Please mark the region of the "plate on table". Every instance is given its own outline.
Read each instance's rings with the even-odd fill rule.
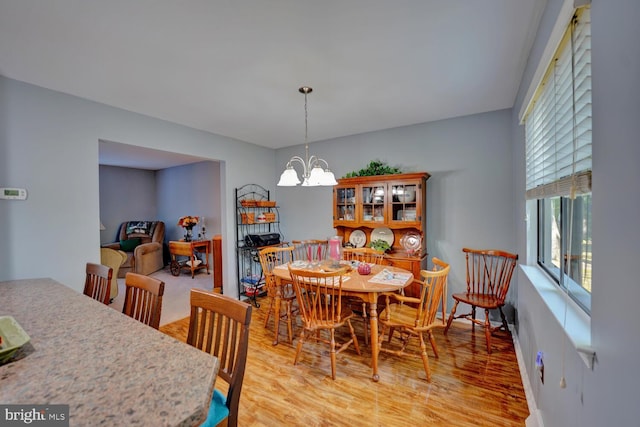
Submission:
[[[364,247],[364,246],[366,242],[366,237],[365,233],[361,230],[355,230],[350,234],[349,241],[354,247],[359,248]]]
[[[12,316],[0,316],[0,335],[1,339],[0,348],[0,363],[4,363],[10,359],[21,347],[30,341],[30,338],[22,328]]]
[[[371,234],[371,241],[380,240],[386,241],[392,247],[394,240],[394,235],[391,229],[387,227],[378,227],[373,230]]]

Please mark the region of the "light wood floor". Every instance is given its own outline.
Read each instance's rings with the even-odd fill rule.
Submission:
[[[337,356],[337,376],[335,381],[331,379],[328,347],[321,343],[306,342],[298,365],[293,365],[295,347],[287,343],[286,328],[281,325],[280,345],[273,346],[273,323],[264,329],[264,316],[268,306],[266,299],[258,299],[262,304],[260,308],[253,308],[249,353],[240,404],[239,426],[523,426],[529,413],[511,337],[504,333],[493,338],[493,353],[487,355],[483,333],[478,327],[473,335],[469,322],[455,322],[446,337],[439,328],[435,334],[440,358],[435,360],[429,347],[432,382],[427,383],[420,359],[407,359],[381,353],[379,361],[380,380],[377,384],[371,381],[370,351],[362,338],[362,323],[353,321],[360,342],[362,355],[358,356],[352,347]],[[187,319],[163,326],[159,330],[185,342],[189,324]],[[215,386],[226,392],[226,383],[220,379]]]

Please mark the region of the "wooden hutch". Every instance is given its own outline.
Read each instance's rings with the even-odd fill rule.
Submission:
[[[426,226],[426,182],[431,175],[425,172],[401,174],[346,178],[340,179],[334,188],[333,207],[333,226],[345,244],[352,240],[360,245],[368,246],[373,238],[382,236],[384,240],[393,240],[391,249],[385,253],[386,263],[412,271],[415,278],[420,278],[420,269],[427,269]],[[413,254],[409,255],[401,245],[401,238],[408,233],[415,233],[421,237],[421,245]],[[407,295],[419,296],[419,287],[415,284],[409,286],[405,291]],[[363,243],[363,232],[366,239]]]

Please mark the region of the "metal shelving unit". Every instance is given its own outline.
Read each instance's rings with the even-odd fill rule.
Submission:
[[[261,267],[258,254],[263,245],[252,236],[259,236],[268,237],[270,242],[274,241],[277,235],[277,245],[283,241],[283,236],[280,230],[279,211],[275,202],[270,199],[270,192],[258,184],[248,184],[235,189],[236,207],[236,242],[238,291],[240,298],[247,298],[253,301],[255,306],[259,307],[256,297],[264,292],[264,277]]]

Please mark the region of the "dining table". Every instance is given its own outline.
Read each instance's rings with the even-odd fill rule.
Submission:
[[[377,308],[378,298],[381,294],[391,292],[399,292],[413,282],[413,275],[411,271],[393,266],[372,264],[370,274],[365,275],[360,274],[352,263],[345,261],[341,261],[340,268],[346,266],[348,270],[342,284],[342,295],[356,297],[368,304],[371,339],[372,381],[379,382],[378,363],[379,350],[378,339],[378,317]],[[280,313],[282,287],[287,284],[291,284],[292,280],[289,270],[289,264],[280,264],[273,269],[273,273],[276,279],[276,294],[274,298],[274,313]],[[337,267],[331,267],[329,261],[317,263],[306,263],[302,261],[296,261],[290,266],[297,268],[328,271]],[[279,316],[275,315],[275,330],[278,331]]]
[[[68,405],[68,425],[112,425],[195,426],[205,422],[219,367],[219,360],[212,355],[177,340],[75,290],[50,278],[36,278],[0,282],[0,317],[12,317],[30,339],[11,358],[0,365],[0,402],[4,405]]]

